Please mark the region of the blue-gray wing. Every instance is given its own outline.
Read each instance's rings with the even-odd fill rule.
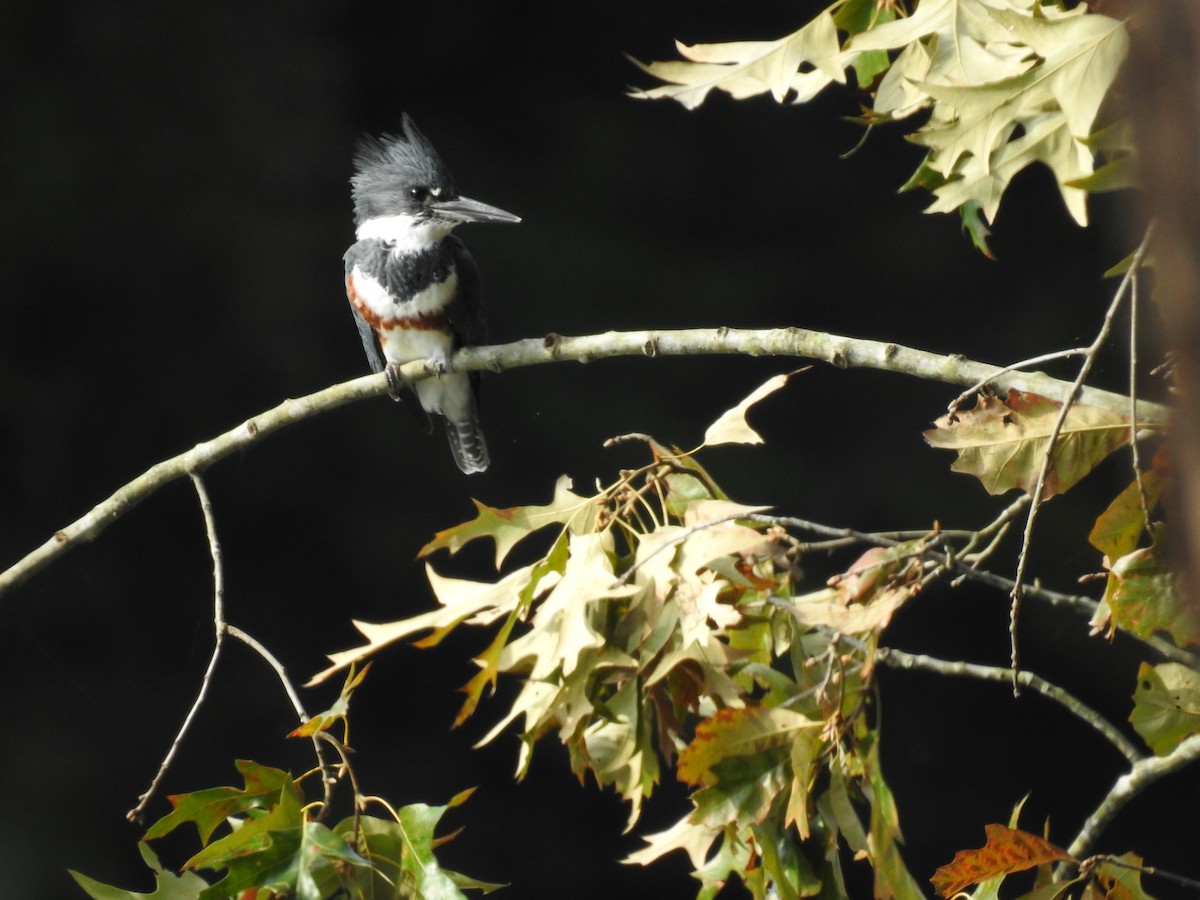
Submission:
[[[360,241],[351,246],[344,255],[346,286],[351,311],[369,364],[373,372],[379,373],[385,369],[386,363],[376,333],[363,318],[356,308],[353,295],[354,288],[351,275],[356,264],[365,253],[366,242]]]
[[[368,242],[360,241],[351,246],[344,256],[344,261],[347,293],[350,307],[368,362],[373,372],[382,372],[386,367],[386,362],[376,333],[359,312],[354,301],[354,288],[352,276],[355,265],[367,250]],[[432,423],[428,413],[422,407],[418,399],[414,388],[410,385],[400,391],[400,395],[394,399],[402,400],[415,419],[427,433],[432,432]]]
[[[469,346],[487,343],[486,319],[483,308],[481,279],[478,268],[472,255],[457,237],[452,235],[445,239],[452,247],[454,265],[458,280],[458,289],[456,299],[449,312],[448,318],[458,346]]]

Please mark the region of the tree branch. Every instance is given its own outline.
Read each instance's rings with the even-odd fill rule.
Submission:
[[[1015,675],[1011,669],[968,663],[964,661],[947,661],[919,654],[913,654],[892,648],[880,648],[877,652],[877,659],[892,668],[903,669],[920,669],[944,675],[969,677],[1009,684],[1015,679],[1023,686],[1028,687],[1056,702],[1098,731],[1136,768],[1146,757],[1118,730],[1100,714],[1066,691],[1038,676],[1023,670]]]
[[[1144,758],[1132,766],[1131,770],[1119,778],[1101,803],[1088,819],[1068,849],[1068,853],[1077,859],[1089,854],[1098,837],[1120,810],[1147,787],[1156,781],[1182,768],[1200,757],[1200,734],[1194,734],[1183,740],[1170,754]]]
[[[1005,372],[1001,367],[892,344],[794,328],[743,330],[720,328],[661,331],[611,332],[574,338],[550,334],[541,339],[526,339],[503,345],[465,348],[453,356],[452,371],[501,370],[562,361],[588,362],[600,358],[623,356],[674,356],[720,354],[762,356],[771,355],[823,360],[839,368],[872,368],[965,387],[990,379],[1000,390],[1017,389],[1063,401],[1074,392],[1074,385],[1042,373]],[[142,500],[166,484],[205,468],[286,426],[353,402],[388,393],[387,377],[381,373],[355,379],[297,399],[288,400],[179,455],[156,464],[0,574],[0,597],[79,543],[89,541]],[[1130,400],[1123,395],[1084,387],[1076,402],[1128,413]],[[421,360],[403,365],[398,372],[409,382],[438,375],[436,368]],[[1167,409],[1156,403],[1138,402],[1139,420],[1146,424],[1166,421]]]

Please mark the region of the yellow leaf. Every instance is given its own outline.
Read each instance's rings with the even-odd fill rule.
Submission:
[[[923,436],[935,448],[955,450],[959,455],[951,469],[976,476],[990,494],[1001,494],[1015,487],[1030,493],[1034,491],[1053,428],[1062,404],[1035,394],[1011,390],[1005,400],[982,395],[973,409],[942,417]],[[1105,457],[1129,440],[1129,422],[1125,416],[1108,410],[1076,404],[1069,410],[1055,445],[1042,497],[1046,499],[1071,488]]]
[[[704,441],[705,445],[710,446],[729,443],[758,444],[763,443],[763,438],[748,425],[745,416],[749,408],[786,385],[791,374],[780,374],[772,377],[756,389],[735,407],[725,412],[706,431]]]
[[[593,529],[598,508],[591,499],[571,492],[571,479],[565,475],[558,478],[552,503],[541,506],[522,506],[505,509],[493,508],[473,499],[478,512],[474,519],[440,532],[418,552],[418,557],[425,557],[439,549],[447,549],[453,555],[466,544],[478,538],[491,537],[495,543],[495,563],[498,570],[512,547],[532,533],[553,524],[565,525],[573,534],[584,533]]]

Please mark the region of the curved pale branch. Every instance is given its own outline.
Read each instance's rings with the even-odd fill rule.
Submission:
[[[1151,784],[1200,758],[1200,734],[1194,734],[1185,739],[1168,755],[1143,758],[1133,765],[1129,772],[1119,777],[1102,802],[1090,816],[1068,849],[1068,853],[1075,858],[1081,858],[1089,854],[1099,836],[1116,815],[1133,799]]]
[[[1034,674],[1024,670],[1014,675],[1011,669],[969,663],[964,661],[947,661],[919,654],[913,654],[892,648],[881,648],[876,655],[879,661],[893,668],[926,670],[944,675],[969,677],[1010,684],[1015,678],[1022,686],[1028,687],[1054,701],[1098,731],[1136,768],[1146,757],[1117,729],[1104,717],[1063,689]]]
[[[744,330],[721,328],[607,333],[569,338],[553,334],[503,345],[467,348],[452,357],[454,371],[486,370],[495,371],[554,362],[585,361],[618,356],[676,356],[714,354],[799,357],[824,361],[840,368],[872,368],[965,387],[989,380],[1002,392],[1012,388],[1063,401],[1073,393],[1074,385],[1041,373],[1011,372],[957,355],[943,355],[884,342],[859,339],[796,328]],[[349,381],[297,399],[290,399],[181,454],[157,464],[122,487],[75,522],[69,524],[0,575],[0,596],[14,588],[76,544],[93,539],[106,527],[159,488],[190,473],[204,470],[215,462],[288,425],[368,397],[384,395],[389,388],[384,373]],[[1130,404],[1129,397],[1085,387],[1076,398],[1079,403],[1127,413]],[[1167,417],[1165,406],[1139,401],[1136,411],[1142,424],[1164,423]],[[439,374],[434,366],[422,360],[404,365],[398,372],[411,382]]]

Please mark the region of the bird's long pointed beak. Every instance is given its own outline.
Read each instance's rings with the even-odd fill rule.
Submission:
[[[432,207],[440,214],[460,222],[519,223],[522,219],[518,216],[491,205],[465,197],[458,197],[453,199],[438,201]]]

